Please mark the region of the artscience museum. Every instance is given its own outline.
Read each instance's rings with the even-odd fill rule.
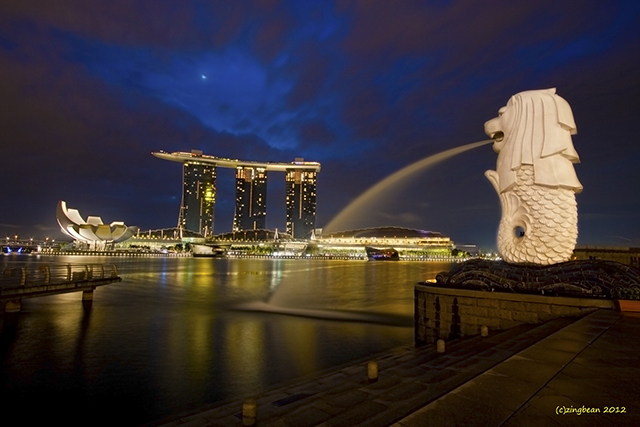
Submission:
[[[66,201],[59,201],[56,213],[58,224],[60,225],[62,232],[74,239],[76,243],[85,246],[86,249],[95,250],[104,250],[115,244],[126,240],[130,238],[138,232],[138,227],[130,226],[126,226],[122,221],[115,221],[110,224],[104,224],[101,218],[96,216],[89,216],[85,221],[77,210],[67,208]]]

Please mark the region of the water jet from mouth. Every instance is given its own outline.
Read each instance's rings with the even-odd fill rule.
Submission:
[[[489,139],[446,150],[413,163],[387,177],[373,186],[363,193],[346,207],[327,224],[324,228],[324,233],[350,229],[353,221],[366,216],[368,212],[375,211],[374,205],[381,200],[380,194],[389,194],[391,189],[407,181],[415,175],[449,158],[475,148],[494,142],[492,139]]]
[[[412,164],[394,173],[371,187],[340,212],[324,229],[334,231],[346,228],[346,224],[350,218],[358,218],[370,211],[375,203],[380,201],[379,194],[387,192],[394,187],[405,182],[415,175],[449,158],[475,148],[494,142],[490,139],[469,144],[444,151],[428,157]],[[274,298],[282,304],[283,289],[278,288],[268,295],[266,301],[255,301],[235,306],[234,310],[241,311],[276,314],[326,320],[368,323],[392,326],[413,327],[413,316],[406,316],[382,313],[342,310],[297,308],[274,304]]]

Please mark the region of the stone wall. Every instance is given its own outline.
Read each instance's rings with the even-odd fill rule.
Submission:
[[[574,250],[572,259],[580,260],[597,259],[615,261],[629,266],[640,267],[640,248],[634,247],[621,247],[603,246],[577,245]]]
[[[541,323],[559,317],[572,317],[581,316],[599,308],[614,309],[613,303],[609,300],[549,296],[454,289],[419,284],[415,286],[415,344],[432,343],[439,339],[449,340],[460,337],[478,335],[482,326],[486,326],[490,329],[503,330],[526,323]]]

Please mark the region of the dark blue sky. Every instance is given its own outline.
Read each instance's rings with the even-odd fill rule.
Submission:
[[[119,219],[143,229],[176,226],[181,192],[181,165],[156,159],[149,152],[201,150],[215,156],[253,160],[291,162],[296,156],[323,163],[318,182],[317,227],[325,226],[351,200],[388,175],[422,158],[485,138],[482,127],[513,94],[525,90],[554,87],[572,106],[578,130],[573,142],[583,162],[575,168],[585,190],[578,196],[579,243],[640,246],[640,137],[640,1],[379,1],[140,1],[36,0],[0,2],[0,143],[3,167],[0,203],[0,234],[40,237],[60,235],[55,218],[56,202],[62,199],[85,215],[100,215],[106,223]],[[459,243],[475,243],[490,249],[494,244],[500,213],[499,200],[482,172],[495,167],[496,155],[488,145],[448,159],[381,198],[376,208],[362,214],[353,226],[397,225],[443,232]],[[233,170],[219,169],[215,232],[231,229],[234,198]],[[269,177],[267,227],[284,229],[284,175],[275,173]]]

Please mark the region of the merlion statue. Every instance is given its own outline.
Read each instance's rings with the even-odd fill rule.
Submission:
[[[577,207],[575,194],[583,191],[572,164],[579,163],[579,157],[573,146],[571,136],[577,132],[570,105],[552,89],[525,91],[512,96],[506,106],[499,109],[499,116],[485,123],[485,131],[494,141],[493,148],[498,154],[496,171],[490,170],[484,173],[500,197],[502,212],[497,241],[498,251],[503,260],[512,263],[529,263],[547,265],[568,261],[573,253],[577,238]]]

